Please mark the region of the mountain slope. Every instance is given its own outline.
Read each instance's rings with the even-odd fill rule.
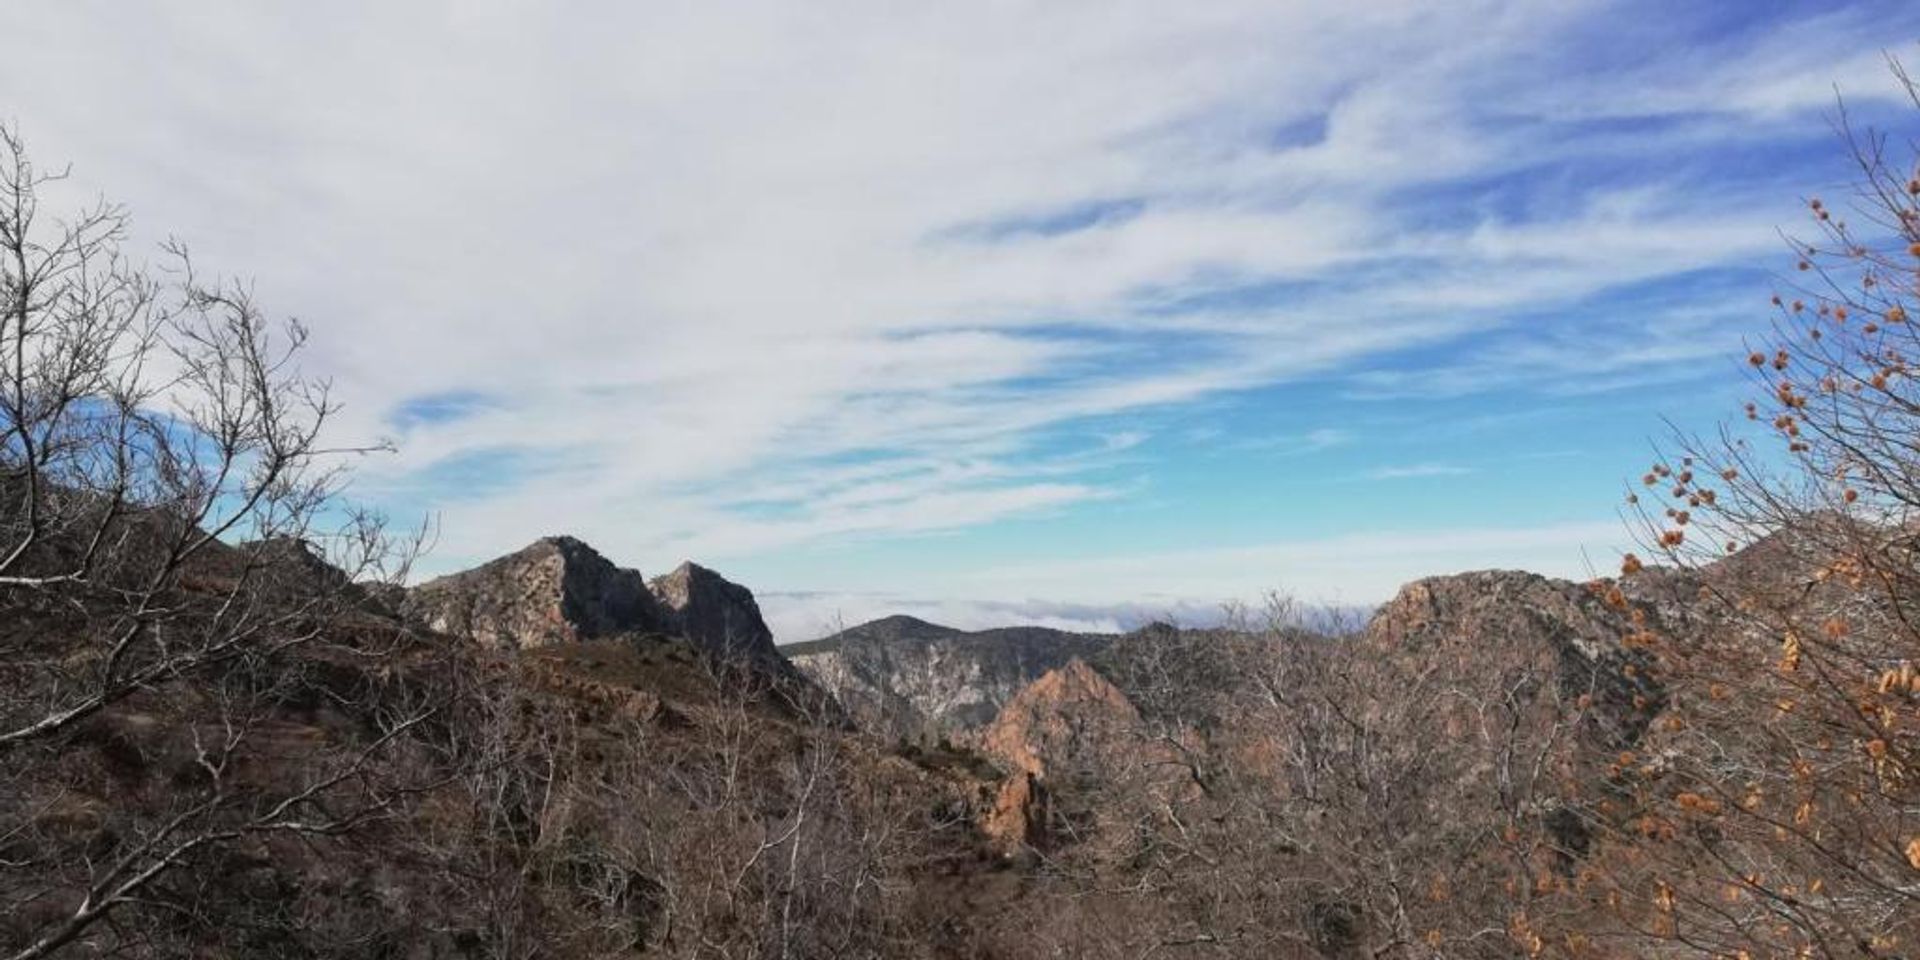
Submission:
[[[781,650],[797,667],[832,693],[869,727],[896,735],[942,735],[987,724],[1023,687],[1078,658],[1092,658],[1115,640],[1114,635],[1080,634],[1038,627],[1012,627],[969,632],[899,615],[870,622],[820,640],[787,646]]]

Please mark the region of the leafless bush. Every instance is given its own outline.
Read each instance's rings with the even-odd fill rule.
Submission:
[[[687,665],[706,673],[713,696],[668,708],[675,712],[581,710],[579,700],[505,683],[476,699],[461,724],[464,786],[437,819],[429,844],[448,884],[469,886],[482,900],[461,915],[482,956],[647,956],[725,958],[895,957],[921,955],[933,939],[911,882],[945,851],[964,846],[967,828],[912,769],[877,752],[863,738],[788,714],[792,706],[772,679],[758,689],[742,688],[740,676],[696,656]]]

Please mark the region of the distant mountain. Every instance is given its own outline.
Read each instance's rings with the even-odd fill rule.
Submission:
[[[849,638],[868,640],[897,641],[936,640],[968,635],[966,631],[933,623],[908,615],[894,615],[863,623],[823,638],[785,645],[781,648],[789,657],[836,650]]]
[[[990,722],[1014,695],[1040,677],[1075,660],[1092,658],[1115,642],[1119,635],[1076,633],[1029,625],[968,632],[907,616],[891,616],[850,628],[826,638],[787,646],[780,649],[793,664],[838,698],[866,727],[899,735],[940,735],[975,728]]]

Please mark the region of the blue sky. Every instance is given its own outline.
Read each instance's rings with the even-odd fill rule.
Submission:
[[[1614,506],[1669,421],[1700,428],[1739,408],[1741,339],[1756,332],[1805,196],[1841,196],[1849,171],[1831,129],[1836,86],[1858,119],[1910,130],[1883,57],[1920,51],[1920,9],[1904,3],[1632,2],[999,2],[954,6],[870,2],[126,4],[80,1],[0,10],[0,105],[43,159],[75,164],[74,196],[103,192],[134,210],[139,244],[183,236],[204,265],[251,278],[262,301],[313,326],[309,369],[336,381],[341,441],[390,436],[401,452],[361,463],[354,493],[403,519],[437,516],[442,534],[423,571],[455,570],[549,533],[570,532],[650,574],[695,557],[756,588],[784,640],[894,611],[974,626],[1015,620],[1110,628],[1161,612],[1201,620],[1222,602],[1285,589],[1317,602],[1374,603],[1418,575],[1497,565],[1568,575],[1609,566],[1626,539]]]

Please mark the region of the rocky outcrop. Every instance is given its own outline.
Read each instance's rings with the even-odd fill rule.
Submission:
[[[618,641],[625,646],[656,651],[670,648],[691,658],[675,667],[651,668],[608,651],[560,657],[576,672],[600,670],[626,674],[641,687],[674,688],[680,700],[705,695],[691,688],[705,686],[806,720],[845,725],[848,719],[833,697],[796,670],[779,652],[750,590],[690,561],[648,583],[637,570],[617,566],[578,539],[558,535],[473,569],[433,580],[406,591],[397,601],[405,618],[438,633],[467,638],[492,649],[529,650],[564,648],[569,651],[595,641]]]
[[[1622,595],[1610,600],[1603,586],[1579,584],[1516,571],[1481,571],[1423,579],[1405,586],[1371,621],[1363,641],[1375,656],[1459,677],[1468,687],[1490,685],[1486,695],[1538,703],[1542,723],[1579,712],[1584,730],[1612,748],[1634,743],[1664,704],[1664,692],[1649,679],[1648,658],[1635,649],[1634,637],[1643,630],[1673,630],[1684,615],[1688,586],[1664,575],[1639,577],[1622,586]]]
[[[780,659],[751,590],[691,561],[649,582],[635,569],[617,566],[581,540],[555,535],[475,568],[430,581],[408,590],[403,603],[406,614],[436,631],[470,637],[492,648],[521,649],[626,635],[661,634],[686,637],[700,647],[716,654],[771,660]]]
[[[825,639],[787,646],[782,650],[797,667],[835,695],[869,728],[896,736],[933,737],[976,729],[992,721],[1016,694],[1046,674],[1078,658],[1092,658],[1115,640],[1114,636],[1072,633],[1036,627],[1016,627],[970,632],[897,615],[853,627]]]
[[[1003,856],[1013,856],[1030,849],[1043,850],[1052,845],[1049,830],[1051,819],[1050,794],[1036,775],[1022,771],[1015,771],[1001,781],[977,819],[980,831],[991,849]]]
[[[714,570],[686,561],[670,573],[653,579],[649,586],[661,609],[671,631],[716,654],[770,661],[782,659],[774,646],[771,633],[750,590],[725,578]]]
[[[1018,693],[979,737],[983,750],[1015,769],[1039,777],[1047,777],[1050,763],[1063,763],[1076,754],[1104,748],[1109,742],[1139,727],[1139,713],[1123,692],[1084,661],[1076,658],[1060,669],[1050,671]]]
[[[1121,768],[1142,769],[1160,759],[1158,747],[1141,736],[1141,716],[1123,692],[1084,661],[1076,658],[1063,667],[1049,671],[1016,694],[978,737],[980,749],[1008,771],[979,823],[990,844],[1004,854],[1048,849],[1063,822],[1071,824],[1068,833],[1088,835],[1101,812],[1095,809],[1058,808],[1050,785],[1053,780],[1091,773],[1106,774]]]
[[[466,637],[494,649],[523,649],[623,635],[671,631],[673,624],[637,570],[619,567],[579,540],[568,536],[546,537],[518,551],[472,569],[426,582],[408,591],[403,604],[405,614],[436,631]]]

